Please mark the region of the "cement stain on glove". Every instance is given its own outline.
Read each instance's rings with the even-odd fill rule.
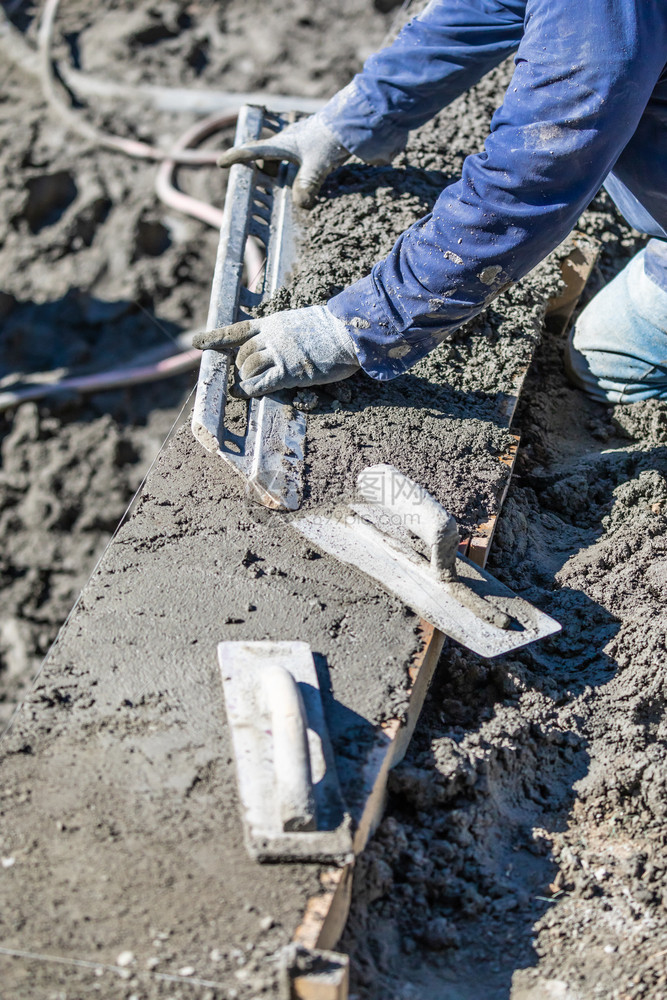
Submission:
[[[299,207],[312,208],[322,184],[330,172],[347,160],[351,154],[339,142],[328,127],[320,119],[318,114],[288,126],[275,136],[262,140],[248,142],[224,152],[217,161],[219,166],[228,167],[236,163],[249,163],[257,160],[276,161],[287,161],[300,167],[293,184],[293,200]]]
[[[222,328],[197,335],[192,345],[201,350],[209,349],[236,352],[236,364],[239,376],[235,389],[238,394],[245,397],[259,396],[285,389],[337,382],[354,374],[360,367],[352,340],[343,323],[331,314],[326,306],[313,306],[305,308],[276,313],[266,317],[244,321]]]

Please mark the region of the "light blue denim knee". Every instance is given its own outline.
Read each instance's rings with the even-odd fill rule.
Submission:
[[[654,239],[634,257],[619,275],[599,292],[578,318],[568,342],[565,358],[566,369],[572,382],[599,402],[626,403],[652,398],[667,399],[667,242]]]

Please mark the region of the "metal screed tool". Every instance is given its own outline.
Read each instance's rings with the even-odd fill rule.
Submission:
[[[364,469],[357,479],[358,492],[365,503],[351,503],[328,513],[318,512],[294,519],[291,525],[319,548],[369,575],[435,627],[484,658],[498,656],[559,631],[562,626],[515,594],[488,573],[457,553],[459,535],[456,521],[426,490],[391,466],[383,464]],[[415,548],[416,539],[428,548],[428,556]]]
[[[297,168],[283,162],[273,178],[265,174],[254,164],[235,164],[230,171],[206,329],[215,329],[248,317],[248,311],[273,294],[284,282],[294,260],[295,229],[292,214],[291,184]],[[251,400],[248,405],[246,431],[239,435],[224,426],[230,365],[230,355],[207,349],[202,355],[198,385],[192,421],[193,434],[207,450],[218,455],[245,479],[249,496],[268,507],[279,510],[295,510],[300,506],[306,418],[278,394]],[[284,118],[254,106],[244,106],[239,114],[235,144],[259,138],[268,131],[277,132],[287,123]],[[243,282],[244,251],[249,238],[257,242],[266,256],[263,275],[257,284],[253,275]]]

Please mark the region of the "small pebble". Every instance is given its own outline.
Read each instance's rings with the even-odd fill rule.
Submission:
[[[263,931],[267,931],[274,926],[274,918],[270,916],[266,916],[261,919],[260,924],[260,929]]]
[[[178,974],[183,977],[188,977],[194,975],[195,971],[194,967],[190,966],[185,966],[178,970]]]
[[[222,958],[222,954],[220,950],[216,948],[211,950],[209,957],[211,961],[215,962],[219,962]]]
[[[436,917],[427,924],[424,930],[423,937],[423,941],[427,948],[435,951],[439,951],[449,948],[454,948],[460,946],[460,938],[456,927],[444,917]]]
[[[402,941],[402,950],[407,954],[413,954],[417,949],[417,944],[413,937],[405,936]]]
[[[315,392],[308,390],[302,390],[295,395],[293,404],[295,408],[304,412],[312,412],[317,406],[319,402],[319,396]]]
[[[159,965],[160,961],[159,957],[154,956],[147,959],[146,964],[146,968],[149,970],[153,970]]]
[[[15,857],[3,857],[1,860],[2,868],[7,869],[11,867],[15,864]]]
[[[120,953],[117,957],[116,961],[116,965],[122,968],[126,968],[134,962],[135,957],[133,952],[128,950]]]

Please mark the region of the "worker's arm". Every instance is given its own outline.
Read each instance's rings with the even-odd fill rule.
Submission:
[[[525,0],[432,0],[419,17],[409,23],[390,46],[368,59],[363,70],[318,113],[289,126],[273,137],[248,142],[224,152],[218,162],[221,167],[258,160],[288,160],[300,166],[293,185],[294,202],[303,207],[311,207],[326,176],[353,153],[370,163],[387,163],[404,147],[409,131],[428,120],[517,48],[522,31]]]
[[[329,301],[329,310],[346,325],[365,371],[382,380],[401,374],[441,342],[449,332],[478,313],[503,287],[525,275],[566,236],[634,133],[653,88],[663,69],[667,47],[667,19],[661,4],[647,0],[527,0],[524,35],[517,54],[517,66],[503,104],[494,117],[485,150],[466,159],[461,180],[444,190],[431,213],[402,234],[389,256],[374,267],[372,273]]]
[[[359,74],[325,106],[318,116],[345,148],[367,162],[389,162],[405,145],[409,131],[419,127],[472,86],[518,47],[523,32],[526,0],[432,0],[420,14],[406,25],[393,43],[370,57]]]

